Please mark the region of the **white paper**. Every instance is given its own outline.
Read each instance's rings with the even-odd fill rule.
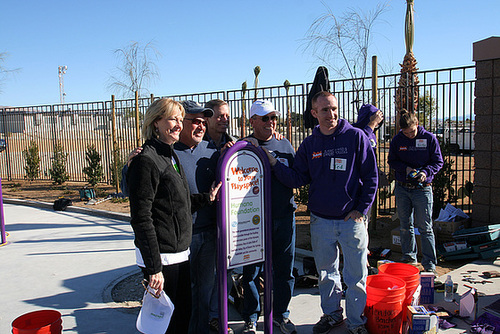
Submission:
[[[447,222],[451,222],[455,221],[455,218],[458,217],[466,219],[470,217],[461,210],[452,206],[452,205],[448,203],[444,209],[441,209],[438,218],[435,220],[440,221]]]

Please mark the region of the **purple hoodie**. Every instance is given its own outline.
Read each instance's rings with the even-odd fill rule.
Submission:
[[[407,138],[401,130],[391,141],[388,157],[388,165],[395,170],[396,181],[407,182],[407,175],[406,168],[409,167],[422,171],[427,175],[426,183],[431,183],[435,174],[443,167],[443,160],[438,140],[435,135],[425,130],[422,126],[418,126],[417,136],[412,139]]]
[[[364,132],[368,137],[372,148],[376,148],[377,142],[376,136],[372,128],[368,126],[371,116],[376,113],[379,109],[374,106],[370,104],[363,104],[361,108],[359,109],[358,114],[357,122],[353,124],[353,126],[360,129],[364,131]],[[378,126],[380,127],[382,123]]]
[[[374,199],[378,181],[378,175],[375,156],[368,139],[361,130],[355,128],[344,119],[340,119],[335,132],[331,135],[322,135],[318,125],[313,129],[313,133],[304,140],[297,151],[293,168],[289,168],[278,162],[273,168],[276,176],[284,184],[290,187],[296,188],[310,183],[309,198],[308,206],[311,212],[318,216],[329,219],[343,219],[354,209],[366,215]]]

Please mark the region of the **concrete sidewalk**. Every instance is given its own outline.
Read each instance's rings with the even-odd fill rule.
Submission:
[[[55,309],[62,313],[64,333],[138,333],[135,328],[136,315],[120,305],[112,301],[111,290],[120,281],[138,271],[135,260],[132,230],[125,215],[93,211],[71,207],[69,211],[57,212],[52,210],[51,205],[32,202],[5,200],[4,209],[8,244],[0,247],[1,266],[0,279],[0,294],[2,302],[0,306],[0,333],[10,333],[12,320],[23,314],[40,309]],[[296,289],[290,308],[292,321],[296,324],[298,333],[311,333],[313,325],[318,321],[321,314],[319,293],[317,289]],[[461,283],[461,273],[471,270],[483,271],[490,270],[499,270],[500,261],[479,263],[471,263],[451,273],[454,281],[459,283],[459,294],[467,290]],[[476,285],[479,291],[487,295],[479,299],[480,308],[500,298],[500,279],[493,279],[494,283]],[[237,313],[233,309],[229,316],[231,326],[237,333],[241,332],[243,325]],[[461,333],[470,328],[465,322],[452,320],[459,325],[442,333]],[[436,304],[441,305],[452,311],[458,308],[455,304],[442,302],[443,295],[436,293]],[[330,333],[346,333],[345,325]],[[300,253],[296,267],[302,269]],[[258,328],[264,328],[261,321]]]

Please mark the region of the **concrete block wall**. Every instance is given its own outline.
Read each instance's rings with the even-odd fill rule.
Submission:
[[[473,59],[476,65],[475,101],[474,105],[475,119],[475,148],[474,157],[475,163],[472,220],[473,226],[478,226],[494,224],[500,224],[500,37],[491,37],[473,44]]]

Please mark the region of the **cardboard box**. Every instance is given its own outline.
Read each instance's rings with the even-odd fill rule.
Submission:
[[[407,319],[407,323],[408,329],[407,333],[414,334],[431,334],[437,333],[438,329],[438,318],[436,315],[430,314],[424,306],[408,306]]]
[[[462,229],[469,228],[471,223],[470,217],[465,219],[461,219],[455,222],[447,222],[435,220],[433,223],[434,232],[438,243],[443,243],[451,241],[454,241],[453,234],[454,233]]]
[[[435,276],[434,273],[430,272],[423,272],[421,273],[420,274],[421,288],[420,297],[420,304],[433,304],[434,302],[434,280]]]
[[[391,232],[391,250],[401,253],[402,251],[401,247],[400,232],[399,227],[395,227]],[[415,228],[415,237],[417,245],[418,253],[420,256],[421,254],[421,248],[422,250],[421,243],[421,237],[418,231],[419,230]]]
[[[467,244],[466,241],[457,241],[455,242],[448,242],[443,244],[443,246],[446,252],[451,252],[461,250],[463,250],[467,248]]]

